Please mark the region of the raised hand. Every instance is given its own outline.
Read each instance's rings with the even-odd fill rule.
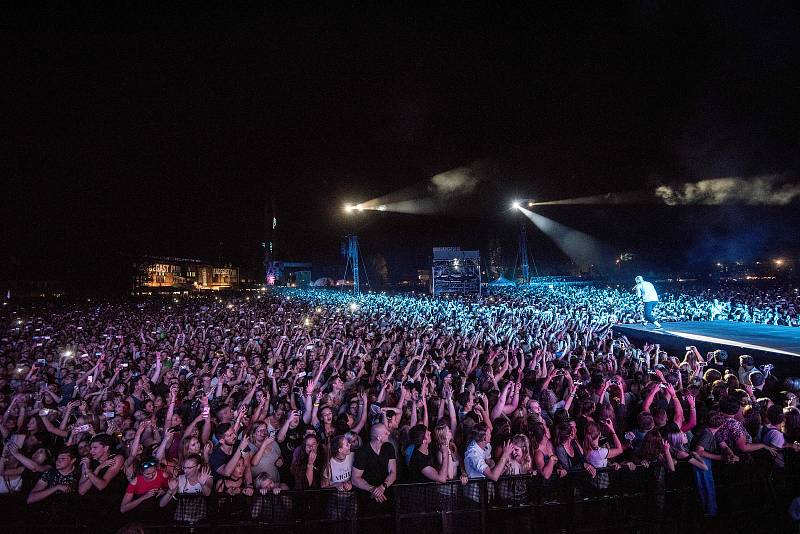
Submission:
[[[203,485],[210,479],[211,475],[211,470],[210,466],[205,466],[200,469],[198,476],[198,480],[201,485]]]

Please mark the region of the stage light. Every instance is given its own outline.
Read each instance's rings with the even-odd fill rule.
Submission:
[[[775,262],[775,264],[780,267],[781,266],[782,266],[784,262],[783,261],[782,259],[777,259],[773,261]]]
[[[356,208],[358,211],[363,211],[364,209],[365,208],[361,205],[356,206]]]
[[[529,201],[527,205],[529,206],[527,207],[533,207],[535,203],[533,201]]]
[[[386,205],[381,205],[376,208],[380,211],[386,211],[387,208]]]
[[[348,204],[344,206],[344,211],[348,213],[352,212],[355,206]]]
[[[517,200],[515,200],[512,204],[512,209],[519,209],[521,206],[521,202]]]

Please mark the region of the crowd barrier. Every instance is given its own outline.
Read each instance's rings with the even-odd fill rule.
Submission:
[[[113,532],[119,525],[139,521],[147,532],[250,532],[254,529],[266,532],[308,532],[329,534],[366,532],[423,534],[427,533],[586,532],[710,532],[723,527],[749,532],[786,532],[794,528],[786,513],[789,502],[800,494],[800,455],[788,452],[785,469],[776,471],[767,457],[759,455],[744,457],[740,464],[715,465],[714,472],[720,517],[705,520],[695,484],[693,467],[681,462],[673,474],[658,466],[599,470],[595,480],[582,472],[549,481],[537,476],[505,476],[495,483],[484,479],[442,484],[394,484],[386,504],[378,505],[362,493],[328,490],[285,491],[277,495],[231,496],[180,496],[163,510],[155,504],[120,517],[113,505],[75,496],[32,506],[24,504],[24,496],[6,495],[0,497],[0,509],[7,532]]]

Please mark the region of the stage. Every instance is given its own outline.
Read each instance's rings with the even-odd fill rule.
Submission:
[[[640,324],[620,324],[612,326],[615,335],[624,335],[637,345],[643,342],[658,343],[671,355],[683,356],[686,346],[695,345],[703,354],[716,349],[725,349],[732,358],[744,354],[749,354],[756,358],[758,364],[773,363],[784,371],[796,374],[800,369],[800,328],[725,321],[700,321],[696,322],[684,322],[662,323],[662,329],[656,329],[652,326],[644,326]],[[728,366],[738,366],[738,361],[729,359]]]

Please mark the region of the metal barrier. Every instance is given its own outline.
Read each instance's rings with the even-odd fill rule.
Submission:
[[[209,499],[198,495],[180,495],[164,510],[153,506],[120,517],[114,510],[98,510],[97,502],[74,495],[28,507],[21,495],[0,496],[0,513],[9,532],[32,532],[115,531],[117,526],[134,520],[143,522],[146,532],[189,530],[193,532],[245,532],[257,527],[259,531],[333,533],[378,532],[446,533],[537,532],[680,532],[713,531],[704,520],[691,466],[682,462],[673,474],[658,466],[628,470],[600,469],[595,480],[583,472],[548,480],[535,476],[505,476],[496,483],[485,479],[439,484],[400,484],[392,486],[389,503],[377,504],[364,493],[327,490],[290,491],[274,494],[247,496],[212,495]],[[785,531],[785,506],[800,486],[800,454],[787,453],[785,470],[775,473],[769,458],[745,455],[741,464],[713,466],[722,521],[744,526],[751,517],[758,518],[748,532]],[[764,523],[764,511],[772,511],[775,521]]]

